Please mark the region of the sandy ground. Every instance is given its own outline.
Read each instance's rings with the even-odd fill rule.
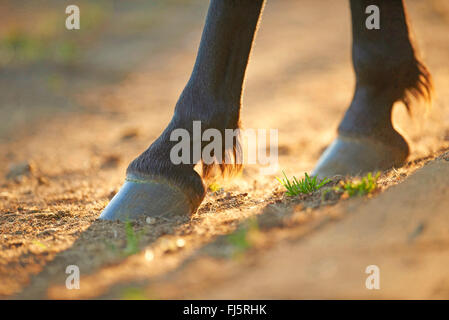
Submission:
[[[342,200],[326,200],[319,193],[292,200],[285,198],[275,176],[260,176],[256,166],[247,166],[241,177],[229,182],[218,182],[219,190],[209,193],[195,216],[173,220],[138,221],[131,226],[139,239],[134,247],[123,223],[98,221],[99,214],[123,182],[126,165],[156,138],[171,118],[173,107],[193,65],[207,4],[194,0],[177,9],[175,5],[160,13],[165,19],[159,19],[148,31],[125,42],[126,33],[101,42],[86,53],[82,71],[78,76],[82,84],[65,91],[62,98],[46,92],[35,97],[32,92],[41,90],[39,76],[48,69],[32,72],[29,78],[30,94],[23,94],[22,68],[12,69],[0,74],[3,104],[26,113],[35,100],[51,111],[43,118],[31,117],[27,123],[3,121],[5,129],[0,147],[0,298],[381,298],[449,298],[449,277],[447,273],[449,163],[445,154],[449,146],[449,82],[448,49],[449,8],[444,1],[407,1],[418,45],[434,77],[436,96],[431,110],[417,104],[411,119],[399,104],[394,111],[395,126],[407,137],[412,149],[409,164],[382,174],[379,191],[373,197]],[[350,25],[348,5],[335,1],[268,1],[248,69],[242,117],[245,128],[275,128],[279,130],[280,166],[288,175],[310,172],[322,151],[335,135],[336,127],[351,99],[354,82],[350,60]],[[367,290],[365,268],[372,264],[380,266],[382,290]],[[66,290],[67,265],[77,265],[81,272],[81,290]],[[232,242],[243,229],[252,239],[249,248]],[[118,69],[116,78],[92,76]],[[70,106],[67,112],[57,112],[62,100]],[[132,64],[127,59],[127,52],[136,52]],[[14,84],[6,81],[11,74],[16,76]],[[61,76],[72,80],[71,73],[64,71]],[[39,106],[31,110],[39,115]]]

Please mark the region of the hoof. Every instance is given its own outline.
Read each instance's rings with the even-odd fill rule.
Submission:
[[[319,178],[329,177],[337,175],[350,175],[354,176],[378,170],[385,170],[395,166],[400,166],[406,161],[408,154],[408,150],[406,151],[402,148],[397,148],[389,146],[369,138],[349,137],[339,135],[323,153],[312,173]]]
[[[133,220],[146,216],[160,216],[169,217],[192,214],[196,209],[192,205],[185,193],[176,187],[162,180],[153,180],[140,176],[128,174],[124,184],[103,211],[99,218],[105,220],[122,220],[120,221]]]

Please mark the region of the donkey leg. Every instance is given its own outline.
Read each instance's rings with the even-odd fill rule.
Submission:
[[[403,164],[408,156],[409,150],[407,142],[393,127],[391,119],[391,111],[395,102],[402,101],[409,110],[411,97],[422,98],[430,100],[432,89],[431,77],[425,66],[418,58],[409,33],[407,16],[402,0],[350,0],[353,39],[352,50],[353,65],[356,77],[355,91],[352,102],[341,122],[338,129],[338,136],[322,155],[312,173],[320,177],[331,176],[337,174],[347,174],[354,175],[375,170],[382,170]],[[366,7],[373,4],[378,6],[380,10],[380,29],[368,30],[365,25]]]
[[[158,139],[128,166],[126,182],[101,214],[100,219],[119,220],[133,219],[143,216],[163,215],[168,216],[190,214],[196,211],[205,196],[205,189],[201,178],[194,169],[195,164],[201,160],[196,156],[189,155],[190,159],[187,163],[174,164],[170,159],[171,149],[179,142],[170,140],[171,133],[177,128],[187,130],[190,135],[190,145],[194,144],[194,139],[201,139],[193,137],[193,121],[201,121],[201,131],[212,128],[224,133],[224,129],[238,129],[243,81],[248,60],[259,18],[265,0],[211,0],[195,65],[190,78],[178,101],[171,121]],[[203,164],[203,176],[209,172],[210,166]],[[222,171],[230,168],[223,165],[219,166]],[[237,147],[233,144],[231,152],[235,151]]]

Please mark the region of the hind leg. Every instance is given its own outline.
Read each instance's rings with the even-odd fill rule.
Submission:
[[[393,127],[391,119],[391,111],[395,102],[401,101],[410,109],[410,97],[422,97],[429,100],[432,88],[430,75],[422,62],[418,59],[409,32],[408,23],[403,0],[350,0],[353,40],[352,51],[353,65],[356,77],[356,85],[353,99],[338,128],[338,136],[322,155],[315,168],[313,174],[321,177],[339,174],[355,175],[374,170],[382,170],[403,164],[408,157],[409,149],[407,142]],[[365,13],[366,7],[373,4],[378,6],[380,10],[380,29],[369,30],[365,25],[365,19],[369,16]]]
[[[192,148],[196,143],[203,147],[200,137],[194,135],[194,121],[201,121],[201,133],[208,129],[215,129],[223,133],[225,129],[238,129],[242,89],[245,72],[259,17],[262,11],[264,0],[211,0],[197,58],[191,77],[177,103],[173,118],[159,138],[144,152],[128,166],[126,182],[101,214],[100,219],[119,220],[133,219],[143,216],[163,215],[167,216],[191,214],[197,209],[204,197],[205,191],[201,177],[194,171],[194,166],[201,160]],[[178,141],[172,141],[171,136],[175,129],[182,129],[188,133],[190,149],[187,162],[175,163],[171,158],[171,152]],[[238,148],[234,145],[228,150],[223,150],[223,157],[228,152],[234,152]],[[203,165],[203,175],[209,173],[210,165]],[[222,170],[230,169],[228,165],[219,165]]]

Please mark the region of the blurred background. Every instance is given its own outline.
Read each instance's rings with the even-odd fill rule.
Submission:
[[[178,0],[130,1],[107,0],[91,1],[75,1],[81,12],[81,30],[66,30],[65,23],[67,16],[65,9],[72,1],[45,0],[37,1],[20,0],[16,1],[5,0],[0,2],[0,120],[0,135],[3,139],[15,135],[11,130],[18,126],[29,125],[38,120],[62,111],[81,111],[85,105],[74,98],[86,89],[119,81],[144,61],[154,59],[156,53],[171,45],[175,45],[194,28],[198,28],[202,23],[206,1],[182,1]]]
[[[52,0],[29,1],[23,0],[11,1],[5,0],[0,3],[1,24],[0,41],[0,139],[14,139],[17,135],[37,130],[42,122],[62,112],[89,113],[122,113],[129,115],[138,108],[145,108],[149,118],[153,116],[150,105],[156,99],[169,117],[178,96],[190,73],[195,57],[209,1],[189,0],[77,1],[81,11],[81,30],[69,30],[65,29],[65,8],[73,2]],[[338,123],[351,98],[354,83],[350,60],[350,29],[348,1],[325,1],[317,5],[312,1],[284,1],[268,1],[248,71],[243,118],[246,127],[265,127],[280,128],[286,149],[307,148],[312,141],[321,147],[312,150],[315,156],[298,159],[307,167],[312,166],[316,157],[333,137]],[[412,23],[419,47],[436,80],[437,91],[447,90],[447,28],[449,12],[447,1],[435,0],[426,1],[410,0],[408,4]],[[442,126],[426,125],[421,118],[429,117],[447,124],[448,118],[443,99],[435,103],[436,113],[424,114],[423,108],[414,108],[419,116],[410,120],[400,107],[395,112],[396,123],[411,140],[422,142],[414,149],[420,157],[437,148],[433,139],[436,135],[446,137],[447,131],[441,131]],[[141,128],[144,132],[162,130],[164,123],[154,128]],[[156,92],[151,86],[154,81],[161,86]],[[427,136],[432,136],[431,142],[422,143]],[[138,86],[145,86],[145,80],[148,89],[136,90]],[[325,118],[316,117],[316,113],[326,114]],[[139,77],[140,81],[124,81]],[[300,128],[297,134],[291,134]]]

